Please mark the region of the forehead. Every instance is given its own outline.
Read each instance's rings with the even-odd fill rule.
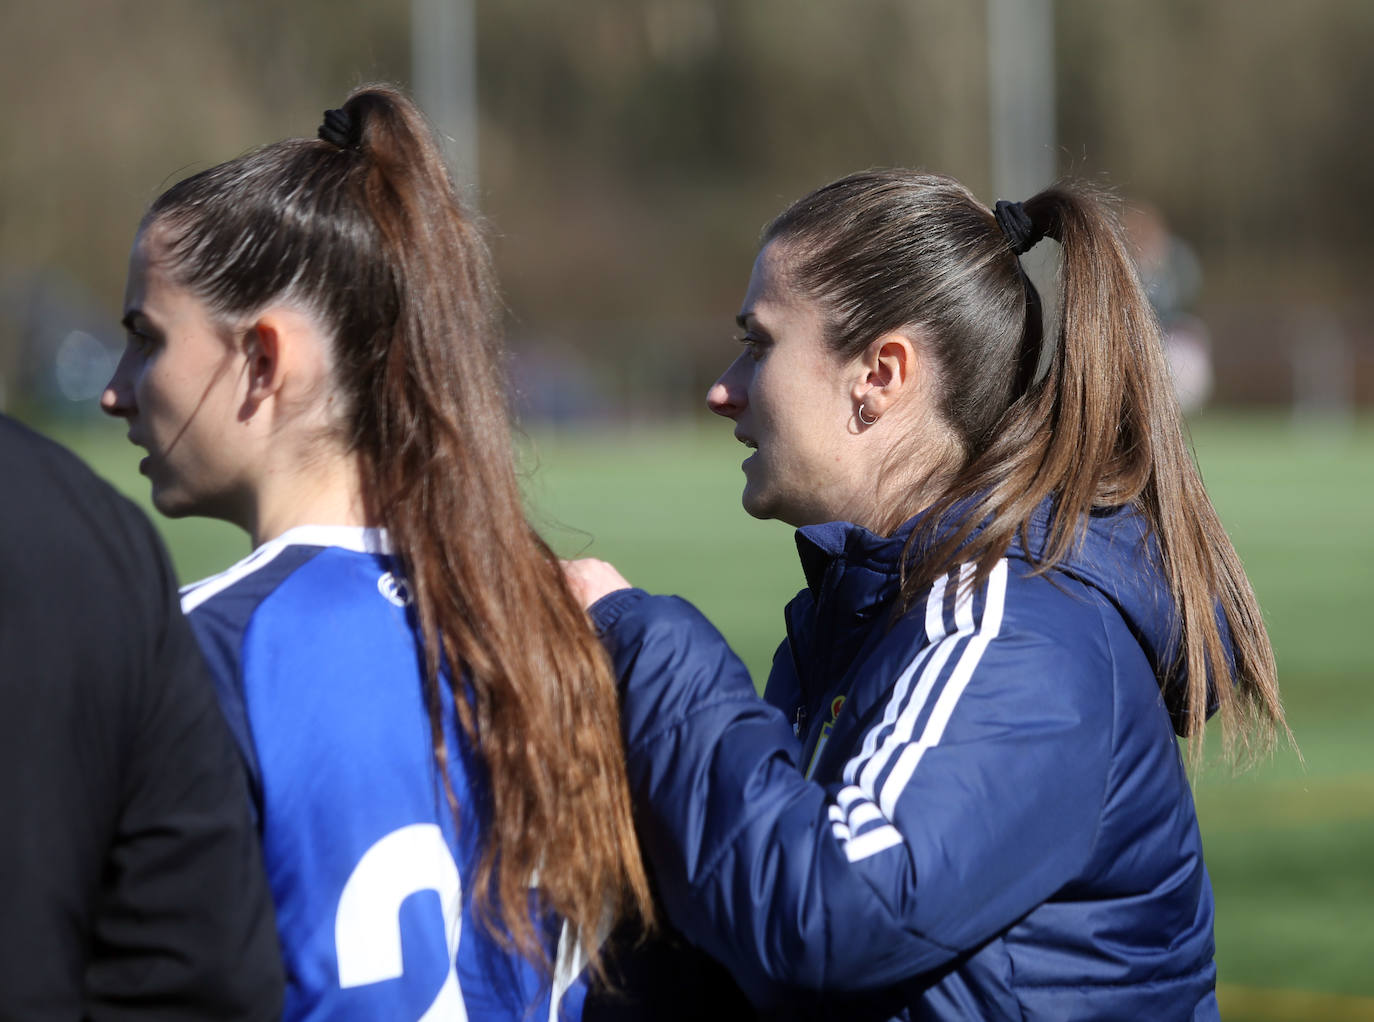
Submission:
[[[740,312],[740,319],[771,314],[786,314],[800,306],[813,303],[796,293],[789,281],[787,271],[787,254],[775,240],[767,244],[759,252],[754,262],[749,282]]]
[[[125,294],[126,311],[132,305],[144,304],[151,299],[161,302],[195,300],[188,289],[176,281],[171,271],[168,259],[168,243],[166,229],[153,225],[144,225],[135,237],[130,252]]]
[[[131,317],[149,320],[163,329],[194,330],[218,335],[225,334],[225,326],[213,312],[208,304],[175,278],[167,259],[166,244],[161,231],[144,227],[136,237],[131,248],[124,299],[123,319],[128,322]]]
[[[821,338],[826,334],[828,319],[824,308],[820,302],[797,289],[792,282],[792,258],[787,248],[775,239],[769,242],[757,255],[747,290],[737,319],[743,328],[758,325],[774,331],[785,327],[803,329],[806,333]]]
[[[124,303],[126,311],[144,305],[150,289],[164,282],[160,279],[163,275],[157,258],[156,243],[147,227],[140,229],[133,242],[129,256]]]

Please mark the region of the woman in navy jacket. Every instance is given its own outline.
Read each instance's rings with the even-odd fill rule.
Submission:
[[[1283,729],[1272,654],[1250,586],[1206,496],[1188,451],[1154,322],[1108,204],[1081,186],[1060,185],[991,212],[949,179],[894,171],[855,174],[799,200],[768,227],[739,318],[745,349],[711,389],[707,401],[754,453],[744,462],[746,510],[795,525],[807,587],[786,609],[787,632],[762,702],[719,634],[686,603],[629,589],[610,566],[582,562],[571,569],[619,668],[633,799],[665,908],[682,932],[726,963],[760,1009],[781,1017],[949,1019],[1215,1019],[1211,893],[1177,732],[1197,749],[1204,720],[1218,710],[1228,749],[1239,754],[1265,747]],[[1061,245],[1059,322],[1044,331],[1039,299],[1018,258],[1045,235]]]

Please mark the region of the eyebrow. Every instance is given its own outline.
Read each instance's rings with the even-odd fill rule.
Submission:
[[[120,321],[120,323],[126,330],[135,331],[139,322],[147,322],[148,318],[140,308],[134,308],[126,311]]]
[[[754,317],[752,312],[747,313],[741,313],[736,315],[735,320],[738,326],[742,329],[749,329],[749,320]]]

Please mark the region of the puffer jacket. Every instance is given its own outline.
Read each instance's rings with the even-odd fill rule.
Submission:
[[[960,588],[963,566],[940,578],[894,623],[901,552],[913,523],[886,538],[845,522],[806,527],[796,534],[807,586],[786,609],[788,637],[777,653],[764,701],[716,629],[685,601],[622,589],[591,609],[620,676],[631,785],[642,836],[668,916],[687,938],[724,962],[764,1016],[784,1018],[956,1020],[1216,1019],[1212,900],[1191,793],[1164,694],[1183,688],[1173,673],[1177,619],[1142,518],[1124,510],[1089,518],[1085,539],[1056,571],[1037,577],[1023,548],[1015,543],[984,585]],[[1031,528],[1030,549],[1044,542],[1044,514]]]

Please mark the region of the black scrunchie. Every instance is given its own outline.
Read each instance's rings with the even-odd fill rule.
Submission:
[[[318,137],[342,149],[350,149],[357,148],[361,141],[361,126],[349,112],[343,109],[331,109],[324,112],[324,120],[318,130]]]
[[[1000,200],[995,203],[994,213],[997,224],[1018,256],[1028,251],[1046,235],[1042,228],[1037,227],[1020,202],[1010,202]]]

